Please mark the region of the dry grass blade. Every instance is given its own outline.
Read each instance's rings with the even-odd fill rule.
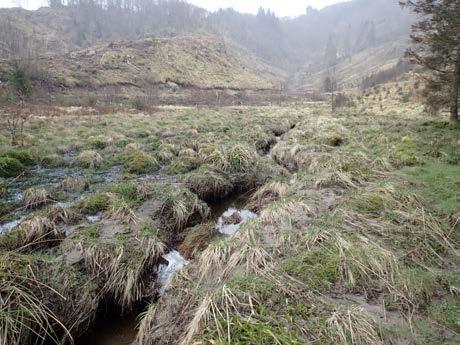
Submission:
[[[200,304],[195,311],[192,321],[188,324],[184,338],[181,340],[180,345],[189,345],[192,341],[193,337],[198,333],[203,322],[205,320],[209,317],[210,311],[213,302],[211,295],[206,295],[203,299]]]
[[[362,309],[353,307],[342,311],[335,311],[327,321],[327,335],[335,344],[352,345],[383,345],[383,343],[380,339],[373,321],[366,315]]]
[[[33,209],[45,204],[51,200],[50,195],[45,189],[41,188],[29,188],[24,192],[23,199],[24,207],[27,209]]]
[[[109,215],[111,219],[118,221],[124,224],[137,224],[139,221],[139,219],[134,212],[126,203],[127,202],[122,201],[120,205],[115,206],[110,210]]]
[[[63,332],[65,337],[72,338],[68,331],[63,324],[59,322],[57,316],[37,297],[35,289],[47,289],[47,285],[18,274],[13,268],[15,265],[15,257],[8,254],[3,254],[0,259],[0,345],[23,345],[27,340],[27,335],[34,334],[38,341],[42,341],[46,338],[53,343],[58,344],[60,340],[55,329],[57,325]],[[52,293],[56,292],[52,289]]]
[[[22,241],[22,247],[19,249],[24,249],[28,247],[38,246],[48,244],[50,242],[64,238],[64,235],[58,227],[47,217],[35,215],[24,221],[20,226],[18,230],[24,234],[24,237]]]

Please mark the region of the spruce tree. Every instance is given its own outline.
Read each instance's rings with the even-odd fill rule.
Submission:
[[[413,25],[411,38],[416,47],[407,50],[407,55],[416,63],[431,71],[430,77],[428,79],[427,88],[428,92],[435,94],[443,94],[442,98],[444,105],[450,107],[451,120],[457,122],[459,118],[458,114],[459,102],[460,80],[460,0],[406,0],[399,3],[404,7],[407,7],[413,10],[419,17],[419,21]]]

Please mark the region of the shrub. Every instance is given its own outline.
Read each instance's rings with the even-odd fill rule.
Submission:
[[[144,174],[153,172],[158,171],[160,167],[157,161],[152,157],[148,154],[144,152],[136,151],[138,152],[131,152],[125,155],[123,160],[123,164],[124,168],[127,173],[138,174]]]
[[[22,163],[18,160],[14,158],[6,157],[0,157],[0,177],[8,178],[9,177],[15,177],[21,174],[25,169]]]

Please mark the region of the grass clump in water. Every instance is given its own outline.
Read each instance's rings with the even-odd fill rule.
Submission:
[[[19,176],[19,175],[25,171],[25,167],[24,166],[20,161],[15,158],[7,157],[0,157],[0,177],[6,178],[15,177]]]
[[[90,185],[88,181],[86,179],[78,177],[68,177],[66,178],[60,182],[59,186],[61,190],[68,192],[82,192],[88,189]]]
[[[32,165],[34,162],[32,155],[29,150],[23,149],[10,149],[0,154],[0,157],[7,157],[16,159],[20,162],[25,165]]]
[[[97,168],[102,164],[103,160],[102,156],[96,151],[90,150],[85,150],[87,151],[83,151],[75,158],[73,163],[78,166],[84,168],[90,168],[92,169]]]
[[[47,190],[46,190],[42,188],[35,188],[33,187],[26,190],[23,195],[23,200],[22,200],[24,205],[27,209],[31,209],[36,208],[45,204],[51,200],[50,195]]]
[[[158,171],[160,167],[158,162],[155,159],[145,152],[138,151],[136,152],[131,152],[126,154],[123,158],[123,165],[125,172],[132,174],[143,174],[152,173]]]

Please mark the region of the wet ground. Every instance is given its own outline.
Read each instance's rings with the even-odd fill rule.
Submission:
[[[134,341],[137,333],[137,328],[138,322],[137,317],[139,313],[139,310],[132,311],[128,313],[122,314],[121,311],[108,309],[99,315],[96,320],[95,325],[91,330],[82,337],[75,340],[75,345],[129,345]]]

